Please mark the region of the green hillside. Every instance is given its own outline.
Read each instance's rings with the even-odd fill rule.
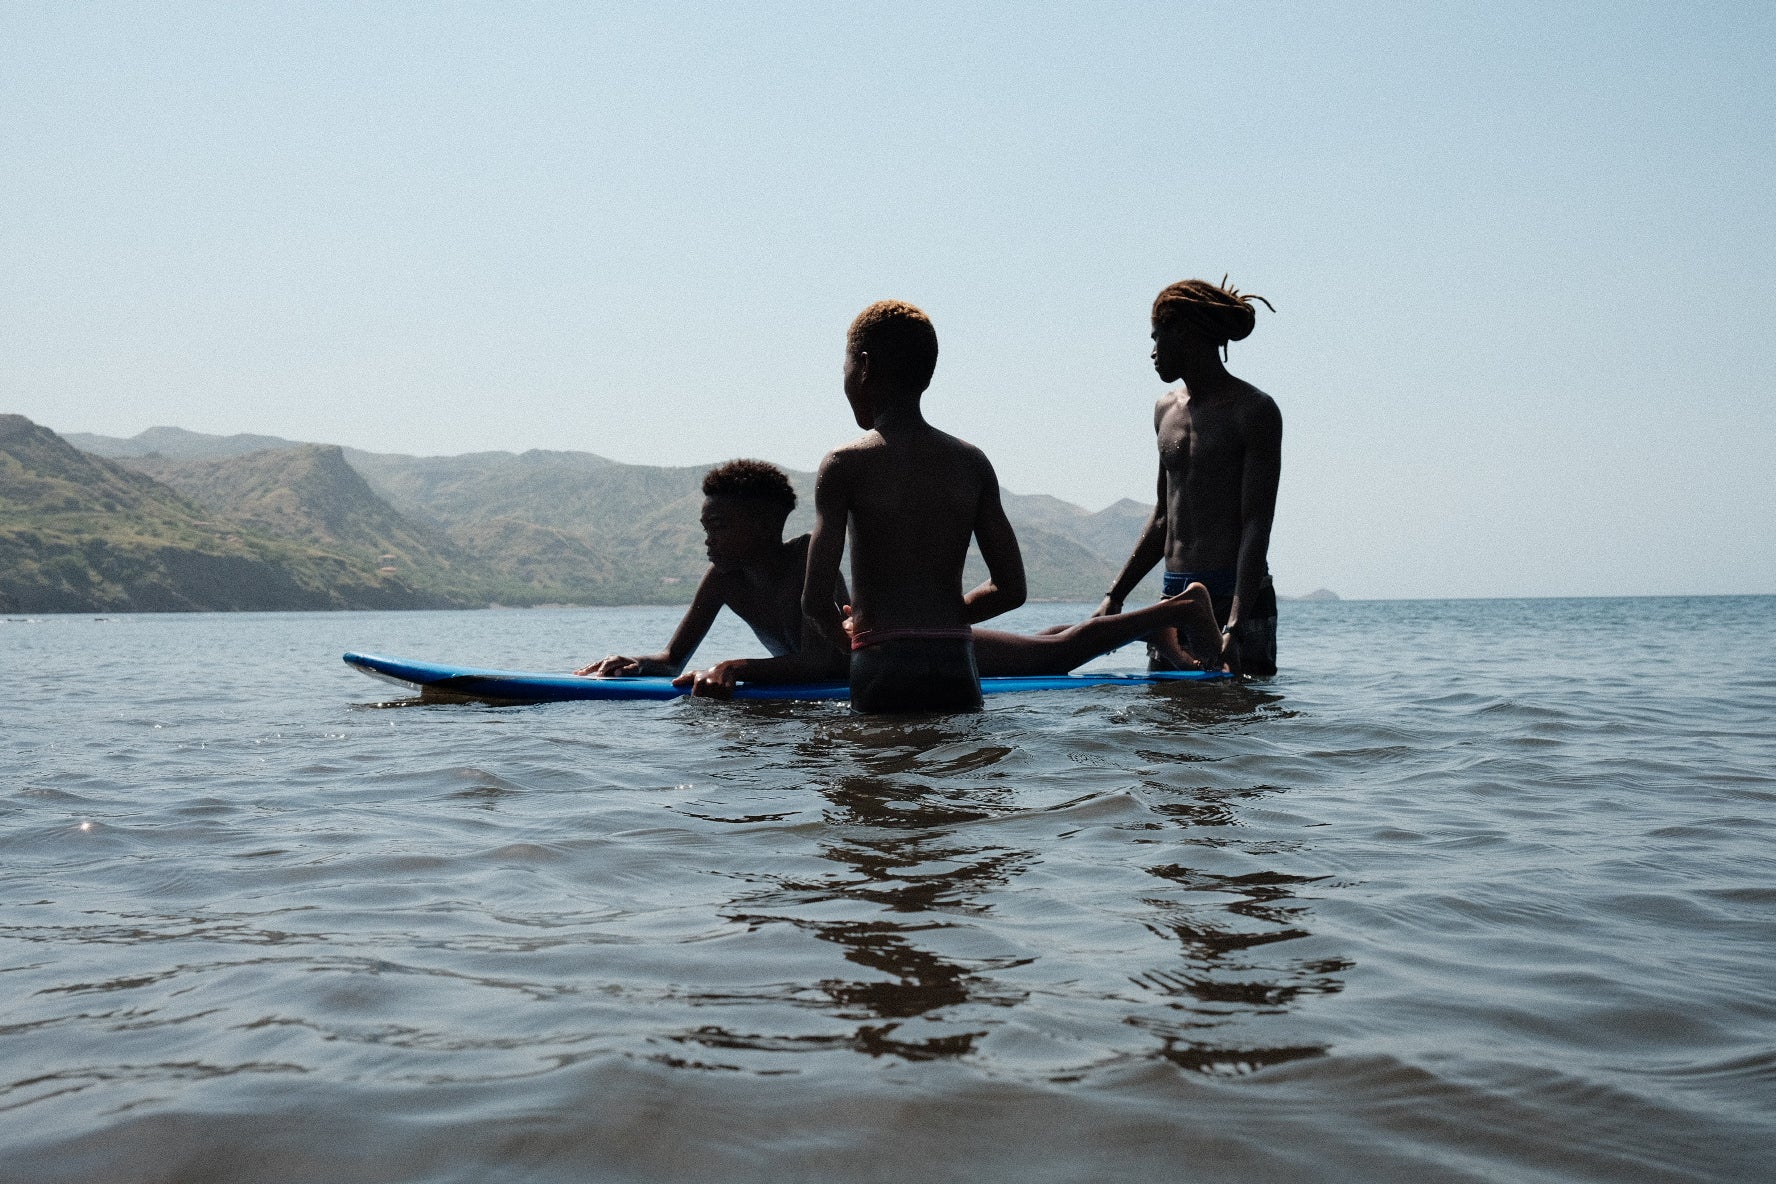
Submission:
[[[418,586],[442,594],[509,603],[680,603],[687,601],[705,564],[698,518],[701,478],[707,468],[629,465],[584,452],[534,450],[520,454],[492,452],[433,458],[334,449],[323,466],[318,448],[263,436],[209,436],[176,428],[154,428],[132,439],[79,435],[81,444],[161,478],[197,500],[263,531],[335,549],[377,550],[399,556],[399,570]],[[1126,500],[1095,514],[1051,496],[1005,494],[1004,501],[1023,548],[1032,598],[1094,601],[1111,582],[1141,529],[1148,509]],[[790,471],[803,502],[788,523],[792,533],[810,529],[813,474]],[[331,501],[344,496],[346,463],[365,481],[347,498],[361,527],[347,530]],[[968,567],[968,579],[984,574],[976,557]],[[306,480],[324,468],[326,481]]]
[[[705,565],[698,517],[703,469],[628,465],[578,452],[484,453],[427,458],[356,452],[346,454],[370,484],[403,514],[438,528],[487,570],[502,603],[681,603],[688,600]],[[791,530],[807,528],[792,520]]]
[[[686,601],[704,564],[698,518],[703,467],[672,468],[623,464],[585,453],[532,451],[521,454],[487,453],[435,458],[348,452],[349,459],[391,503],[414,518],[438,524],[460,545],[510,579],[527,582],[538,599],[581,602],[590,588],[601,603],[669,603]],[[1096,514],[1052,497],[1006,494],[1004,501],[1024,553],[1031,595],[1037,599],[1096,600],[1114,578],[1146,519],[1147,510],[1127,500]],[[792,534],[811,529],[814,474],[790,471],[801,500],[787,527]],[[566,542],[571,537],[617,565],[608,575],[600,565],[587,563]],[[536,563],[537,553],[527,543],[543,546],[556,556],[559,566]],[[553,533],[521,534],[519,523],[532,523]],[[967,578],[982,579],[984,570],[974,557]]]
[[[441,597],[464,603],[485,603],[491,593],[483,566],[451,542],[441,531],[409,521],[375,493],[335,446],[304,444],[202,460],[171,460],[157,454],[119,462],[160,481],[211,512],[258,533],[313,545],[329,552],[349,556],[365,567]]]
[[[267,535],[217,517],[147,476],[77,450],[54,433],[19,415],[0,414],[0,610],[18,612],[369,608],[429,607],[441,600],[348,555]]]

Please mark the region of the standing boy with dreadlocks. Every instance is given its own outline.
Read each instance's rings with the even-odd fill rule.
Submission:
[[[1152,311],[1153,364],[1162,381],[1183,383],[1159,398],[1155,410],[1159,463],[1156,506],[1132,553],[1095,615],[1119,614],[1125,596],[1160,559],[1165,559],[1164,594],[1171,597],[1196,581],[1207,587],[1223,634],[1222,659],[1235,671],[1268,676],[1276,670],[1276,599],[1266,562],[1280,471],[1281,415],[1274,401],[1262,391],[1227,372],[1221,355],[1227,343],[1245,338],[1255,326],[1254,300],[1264,299],[1195,279],[1172,284],[1159,294]],[[1169,664],[1154,649],[1154,666]]]

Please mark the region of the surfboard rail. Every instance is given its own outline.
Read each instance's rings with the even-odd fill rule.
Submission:
[[[506,703],[535,703],[584,700],[671,700],[689,694],[664,677],[594,677],[468,667],[348,651],[342,661],[366,675],[419,691],[422,697]],[[1163,671],[1137,673],[1097,672],[1050,675],[981,678],[983,694],[1023,693],[1103,686],[1133,686],[1182,681],[1217,681],[1231,677],[1221,672]],[[849,698],[848,686],[841,682],[793,684],[738,684],[733,698],[747,700],[836,700]]]

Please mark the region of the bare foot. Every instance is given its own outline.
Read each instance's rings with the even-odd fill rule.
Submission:
[[[1201,664],[1181,648],[1179,642],[1179,630],[1172,628],[1164,628],[1150,633],[1147,638],[1151,654],[1160,658],[1172,669],[1188,671],[1201,669]]]
[[[1196,665],[1206,669],[1218,669],[1221,664],[1219,660],[1222,649],[1222,636],[1214,616],[1209,591],[1200,583],[1193,583],[1172,600],[1179,605],[1179,615],[1176,625],[1183,646],[1196,661]]]

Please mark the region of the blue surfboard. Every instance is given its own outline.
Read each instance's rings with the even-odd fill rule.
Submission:
[[[362,673],[418,691],[423,698],[480,700],[504,703],[534,703],[579,700],[669,700],[689,694],[664,677],[593,678],[569,675],[473,668],[347,651],[342,660]],[[980,683],[985,694],[1063,690],[1102,686],[1140,686],[1165,682],[1222,680],[1231,676],[1217,672],[1155,672],[1147,673],[1097,673],[983,678]],[[736,686],[734,698],[757,700],[833,700],[849,698],[848,685],[840,682]]]

